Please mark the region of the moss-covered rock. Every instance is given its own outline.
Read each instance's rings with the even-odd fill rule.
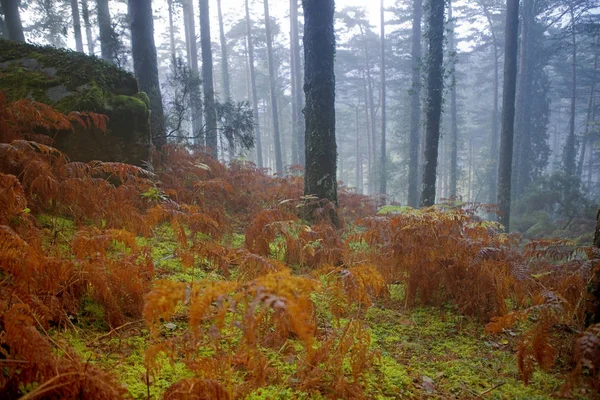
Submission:
[[[139,165],[150,157],[150,147],[151,139],[147,96],[139,91],[137,82],[134,75],[94,57],[72,51],[50,47],[43,47],[0,40],[0,89],[11,101],[23,98],[30,98],[52,106],[59,111],[65,113],[73,111],[89,111],[104,114],[109,117],[107,133],[78,131],[73,132],[62,132],[55,136],[55,146],[69,155],[73,161],[89,161],[94,160],[127,162]]]

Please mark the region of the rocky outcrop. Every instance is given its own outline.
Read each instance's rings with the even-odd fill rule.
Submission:
[[[74,161],[89,161],[93,160],[126,162],[139,165],[150,158],[151,142],[149,119],[148,97],[138,89],[137,81],[133,75],[123,70],[94,57],[72,51],[50,47],[43,47],[0,40],[0,89],[10,101],[25,98],[29,98],[50,105],[60,112],[81,111],[89,111],[107,115],[109,119],[107,133],[82,131],[53,133],[55,140],[54,145],[69,156]]]

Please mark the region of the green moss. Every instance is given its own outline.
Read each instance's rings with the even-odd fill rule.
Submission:
[[[150,108],[150,101],[148,95],[144,92],[139,92],[133,96],[143,102],[146,107],[146,108]]]
[[[0,91],[4,92],[9,101],[13,101],[24,98],[32,98],[44,102],[50,102],[46,94],[47,89],[58,84],[56,80],[41,73],[28,71],[17,65],[12,65],[7,68],[0,70]]]

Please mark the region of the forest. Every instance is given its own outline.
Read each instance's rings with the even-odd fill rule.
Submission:
[[[169,400],[300,399],[600,399],[600,0],[0,0],[0,399],[164,399]]]

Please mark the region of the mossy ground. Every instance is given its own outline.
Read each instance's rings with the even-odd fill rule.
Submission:
[[[398,285],[391,285],[390,296],[367,310],[363,317],[371,337],[371,347],[378,355],[364,382],[368,399],[480,399],[551,399],[558,395],[565,380],[565,370],[536,371],[530,384],[526,386],[520,379],[516,359],[517,338],[509,333],[499,336],[486,335],[481,322],[461,316],[449,308],[444,310],[425,307],[406,309],[401,300],[403,289]],[[159,358],[157,372],[149,372],[145,362],[145,352],[153,341],[142,320],[132,321],[121,327],[108,328],[102,321],[103,309],[88,298],[84,298],[74,329],[52,332],[56,342],[66,342],[78,352],[84,360],[116,374],[134,399],[159,399],[170,385],[194,374],[184,363],[183,355],[170,359],[165,356]],[[186,282],[202,279],[225,279],[217,271],[202,266],[208,264],[198,259],[197,267],[185,269],[176,255],[178,245],[171,228],[165,225],[157,229],[153,238],[138,238],[138,245],[151,247],[158,279],[169,279]],[[304,392],[279,384],[253,390],[246,399],[316,399],[325,398],[318,394]],[[66,242],[74,231],[72,221],[42,216],[37,219],[47,230],[49,237],[61,235]],[[295,373],[296,365],[285,356],[275,351],[264,349],[270,364],[285,381]],[[186,322],[184,318],[166,323],[160,335],[177,337],[186,333]],[[243,235],[237,234],[223,238],[223,243],[232,247],[242,247],[244,240]],[[317,313],[323,312],[320,319],[329,320],[327,307],[316,295]],[[573,394],[576,399],[599,398],[586,389],[581,389]],[[244,373],[234,373],[232,378],[240,384],[244,379]],[[206,357],[214,353],[211,348],[200,348]]]

